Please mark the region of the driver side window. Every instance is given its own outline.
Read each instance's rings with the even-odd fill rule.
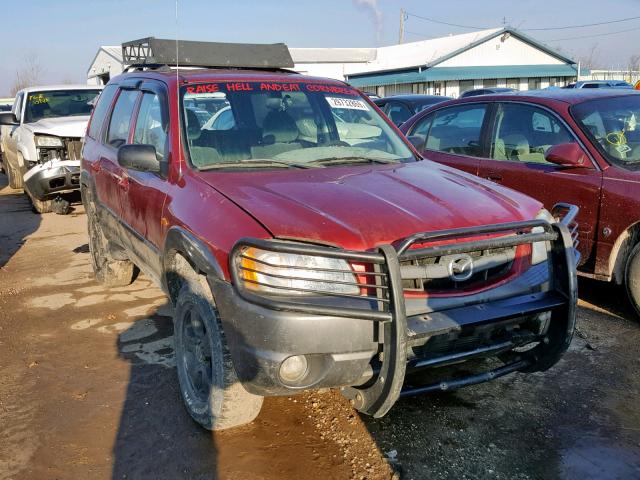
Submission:
[[[163,120],[161,99],[156,93],[144,92],[141,102],[135,128],[133,143],[151,145],[155,147],[157,158],[161,161],[166,158],[167,123]]]
[[[531,105],[503,103],[498,106],[492,136],[490,158],[496,160],[505,160],[532,163],[550,164],[545,159],[545,155],[548,149],[555,145],[574,142],[573,136],[569,132],[553,115],[545,110]]]

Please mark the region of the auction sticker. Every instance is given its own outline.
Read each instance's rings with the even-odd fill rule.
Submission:
[[[326,97],[326,99],[329,104],[331,108],[342,109],[351,109],[369,111],[369,108],[365,102],[361,100],[357,99],[344,98],[334,97]]]

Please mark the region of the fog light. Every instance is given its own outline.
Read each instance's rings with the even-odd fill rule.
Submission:
[[[295,383],[303,379],[307,372],[308,364],[306,357],[303,355],[295,355],[284,360],[280,366],[279,373],[281,379],[287,383]]]

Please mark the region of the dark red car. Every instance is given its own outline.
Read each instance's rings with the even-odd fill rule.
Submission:
[[[555,211],[569,213],[559,222],[537,200],[436,163],[423,161],[367,97],[343,82],[302,76],[279,68],[293,65],[285,46],[227,45],[180,42],[181,64],[201,67],[214,54],[209,66],[227,65],[231,57],[237,67],[174,71],[157,63],[174,59],[175,43],[148,39],[135,43],[135,54],[153,50],[153,64],[143,63],[109,82],[99,99],[90,122],[83,151],[81,189],[87,214],[91,256],[96,277],[109,286],[131,283],[136,266],[163,287],[174,305],[174,338],[178,376],[185,405],[193,418],[208,429],[223,429],[251,421],[259,411],[264,395],[290,395],[310,388],[339,387],[359,410],[375,416],[383,416],[400,396],[463,387],[514,372],[542,371],[556,363],[569,345],[574,328],[576,293],[574,249],[567,224],[574,215],[575,207],[564,205]],[[417,383],[405,374],[427,370],[431,380]],[[480,360],[493,357],[503,363],[487,367]],[[474,370],[446,369],[463,363]]]
[[[426,110],[408,120],[401,129],[425,157],[515,189],[540,200],[549,207],[562,200],[579,206],[580,273],[586,276],[625,285],[632,304],[640,314],[640,92],[615,90],[575,90],[552,89],[518,94],[494,95],[451,101]]]

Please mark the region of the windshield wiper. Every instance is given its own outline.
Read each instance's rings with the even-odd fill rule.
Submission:
[[[318,165],[318,164],[323,165],[345,163],[368,163],[389,164],[400,163],[400,160],[392,159],[387,159],[367,157],[357,156],[350,156],[348,157],[331,157],[323,158],[311,161],[310,163]]]
[[[309,165],[308,163],[290,162],[281,160],[267,159],[249,159],[233,162],[224,162],[208,165],[203,167],[199,167],[200,170],[205,170],[229,168],[235,168],[249,166],[252,168],[259,168],[263,167],[266,168],[275,166],[288,168],[292,167],[304,169],[313,168],[322,168],[318,165]]]

